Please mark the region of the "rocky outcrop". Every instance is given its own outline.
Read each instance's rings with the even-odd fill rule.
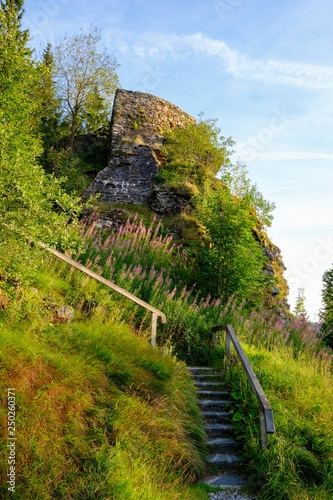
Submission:
[[[158,171],[159,162],[153,150],[149,147],[142,145],[132,148],[128,148],[124,151],[119,151],[117,157],[112,159],[110,165],[97,174],[95,179],[84,195],[86,199],[92,194],[100,194],[100,201],[107,202],[143,203],[146,199],[152,188],[154,179]]]
[[[272,297],[275,298],[275,305],[278,305],[278,311],[282,315],[286,314],[283,311],[289,310],[290,307],[286,300],[289,293],[288,281],[284,278],[283,274],[286,269],[282,258],[281,251],[277,246],[272,243],[265,232],[261,229],[255,228],[253,232],[256,239],[259,243],[267,260],[265,271],[266,276],[273,278],[275,283],[272,287],[270,291]]]
[[[118,89],[116,93],[111,123],[111,160],[108,166],[99,173],[89,188],[85,192],[82,198],[86,199],[91,195],[99,194],[100,201],[106,202],[117,201],[137,203],[144,203],[153,186],[155,177],[158,172],[160,163],[160,150],[165,132],[182,127],[196,120],[176,106],[158,97],[145,93]]]
[[[148,196],[146,201],[148,205],[151,210],[158,214],[169,215],[179,215],[185,207],[186,209],[191,205],[189,197],[181,194],[177,188],[169,187],[171,188],[162,187],[158,186],[154,186]]]
[[[145,93],[118,89],[116,93],[111,123],[111,159],[108,166],[100,171],[91,185],[84,194],[83,198],[87,199],[90,195],[99,195],[99,200],[103,202],[121,202],[137,204],[147,203],[150,209],[160,215],[177,215],[182,222],[175,231],[182,238],[193,241],[200,239],[203,230],[198,221],[194,224],[195,217],[188,220],[183,217],[190,216],[197,187],[188,183],[180,182],[170,186],[156,184],[155,179],[162,161],[161,148],[166,133],[172,130],[184,127],[190,123],[194,123],[195,119],[176,106],[158,97]],[[267,261],[265,272],[266,276],[272,278],[269,292],[269,300],[273,300],[272,304],[281,306],[281,311],[288,308],[286,301],[288,293],[288,285],[283,275],[285,269],[279,248],[274,245],[263,231],[258,220],[258,226],[254,231],[254,235],[261,246]],[[100,224],[107,225],[111,224],[110,220],[103,220]]]

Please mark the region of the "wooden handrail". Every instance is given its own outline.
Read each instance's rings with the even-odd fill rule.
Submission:
[[[165,314],[161,311],[117,285],[111,281],[104,278],[98,274],[57,250],[52,248],[41,242],[37,242],[39,246],[45,249],[54,255],[58,258],[62,260],[91,277],[107,286],[117,292],[129,299],[135,303],[148,310],[152,313],[151,338],[151,343],[154,348],[156,345],[157,318],[160,317],[163,325],[167,322]]]
[[[243,350],[236,335],[232,326],[230,324],[225,326],[219,326],[211,328],[213,333],[220,331],[225,330],[226,334],[226,357],[230,359],[231,353],[231,341],[233,344],[236,352],[238,356],[259,404],[259,414],[261,434],[261,444],[262,448],[266,447],[268,434],[271,434],[275,432],[275,428],[273,411],[263,390],[246,355]]]

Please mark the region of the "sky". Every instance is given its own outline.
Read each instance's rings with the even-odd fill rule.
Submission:
[[[82,29],[87,32],[92,27],[100,29],[103,44],[115,57],[119,65],[117,71],[122,89],[147,92],[168,100],[195,117],[203,112],[205,118],[214,118],[224,137],[231,136],[236,143],[232,160],[245,162],[251,179],[267,200],[275,203],[274,220],[267,234],[280,249],[287,269],[285,274],[290,286],[289,302],[293,311],[299,288],[304,289],[306,300],[305,305],[310,318],[315,321],[321,306],[322,274],[333,266],[333,151],[332,144],[333,104],[333,2],[329,0],[165,0],[161,2],[154,0],[26,0],[23,27],[30,29],[31,43],[37,52],[66,34],[76,34]]]

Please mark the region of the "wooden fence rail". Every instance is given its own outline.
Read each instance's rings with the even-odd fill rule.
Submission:
[[[57,250],[52,248],[41,242],[38,242],[38,245],[45,249],[54,255],[58,258],[62,260],[91,277],[115,291],[119,293],[140,306],[144,308],[152,313],[151,332],[151,343],[154,348],[156,346],[157,322],[159,316],[163,325],[167,322],[165,314],[161,311],[144,301],[122,288],[117,285],[111,281],[104,278],[98,274]]]

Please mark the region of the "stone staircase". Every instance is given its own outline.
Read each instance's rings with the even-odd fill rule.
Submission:
[[[239,443],[233,438],[232,431],[232,417],[230,411],[231,400],[230,395],[225,389],[221,375],[211,368],[201,367],[188,367],[197,389],[198,401],[201,413],[205,423],[205,427],[207,435],[208,457],[209,472],[210,476],[205,478],[203,482],[211,486],[223,488],[239,488],[245,485],[246,481],[242,475],[241,460],[239,453],[240,447]]]

